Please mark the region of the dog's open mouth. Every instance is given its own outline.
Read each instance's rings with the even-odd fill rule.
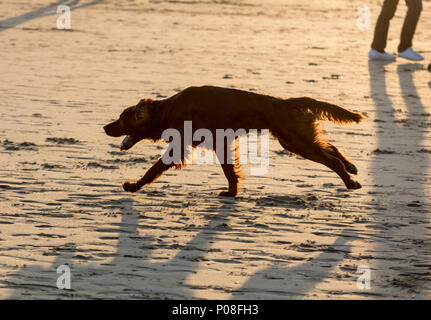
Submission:
[[[123,140],[121,144],[120,145],[120,150],[124,150],[122,151],[129,150],[136,142],[132,135],[127,135]]]

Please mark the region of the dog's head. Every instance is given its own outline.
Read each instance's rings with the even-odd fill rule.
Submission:
[[[126,136],[120,146],[120,150],[127,150],[143,139],[151,137],[150,126],[151,128],[151,114],[153,107],[153,101],[150,99],[142,99],[137,105],[126,108],[120,115],[119,119],[105,126],[104,129],[107,135],[114,137]]]

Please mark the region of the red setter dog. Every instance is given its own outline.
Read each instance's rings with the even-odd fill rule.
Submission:
[[[216,138],[216,129],[243,129],[247,132],[252,129],[260,130],[268,129],[285,150],[311,160],[323,164],[339,175],[348,189],[358,189],[362,186],[348,174],[357,174],[357,168],[333,145],[323,137],[319,125],[319,120],[327,120],[342,124],[353,122],[359,123],[364,117],[362,114],[353,112],[332,104],[306,97],[285,99],[234,89],[209,86],[190,87],[168,98],[161,100],[142,99],[139,103],[124,110],[117,121],[103,127],[107,135],[115,137],[126,135],[121,146],[121,150],[127,150],[143,139],[155,141],[160,140],[165,129],[175,129],[183,135],[185,121],[192,121],[193,130],[204,128],[210,131]],[[164,163],[161,158],[136,182],[125,181],[122,186],[126,191],[135,192],[145,185],[151,183],[171,167],[181,168],[188,154],[187,147],[184,143],[181,147],[181,163]],[[238,158],[238,151],[234,153],[233,159],[227,159],[232,153],[224,152],[224,159],[219,159],[224,173],[229,183],[229,189],[219,193],[224,196],[236,196],[238,192],[238,185],[240,178],[240,168]],[[230,151],[232,141],[227,141],[225,149]],[[190,147],[196,147],[201,143],[195,140]]]

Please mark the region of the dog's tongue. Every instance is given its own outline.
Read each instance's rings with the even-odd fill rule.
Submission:
[[[127,135],[122,142],[120,146],[120,150],[126,150],[130,148],[133,144],[133,138],[129,135]]]

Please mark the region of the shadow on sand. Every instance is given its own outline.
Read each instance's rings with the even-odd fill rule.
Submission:
[[[28,21],[39,18],[52,15],[57,15],[57,10],[58,6],[63,5],[69,6],[70,10],[74,10],[98,4],[101,0],[94,0],[84,4],[80,4],[81,0],[59,0],[56,2],[41,8],[33,10],[22,15],[1,20],[0,21],[0,32],[17,26]]]
[[[299,299],[315,288],[319,284],[323,282],[340,262],[344,260],[345,255],[351,252],[350,237],[355,237],[350,231],[349,235],[340,234],[336,241],[326,248],[321,253],[317,255],[310,253],[313,257],[308,258],[308,261],[288,268],[282,267],[275,265],[258,272],[248,279],[246,283],[239,289],[235,291],[234,299]],[[337,294],[336,290],[333,292],[328,292],[328,294]]]
[[[152,238],[139,231],[144,226],[138,222],[142,217],[140,212],[134,208],[134,201],[129,198],[122,198],[111,203],[113,209],[121,208],[121,222],[113,224],[113,228],[97,229],[98,232],[104,232],[114,240],[118,239],[114,253],[109,253],[105,251],[95,254],[106,258],[101,264],[90,260],[85,261],[87,253],[85,249],[77,248],[71,243],[64,243],[49,267],[33,265],[22,268],[15,273],[7,276],[1,283],[3,288],[11,289],[10,299],[174,299],[189,299],[196,298],[196,291],[205,288],[190,286],[186,283],[187,278],[203,268],[201,261],[209,251],[218,234],[224,230],[219,226],[229,222],[231,212],[235,212],[235,201],[227,202],[221,200],[217,212],[207,215],[208,223],[200,229],[186,245],[175,247],[169,245],[165,247]],[[298,264],[294,261],[283,263],[283,268],[276,264],[251,276],[241,288],[232,291],[232,299],[264,299],[273,298],[277,299],[300,298],[324,280],[333,269],[351,250],[350,241],[356,237],[355,232],[350,229],[340,234],[336,241],[328,246],[301,250],[308,256],[303,263]],[[72,290],[59,290],[56,285],[59,275],[55,272],[60,265],[69,265],[72,277]],[[169,249],[176,250],[177,254],[171,258],[159,261],[153,260],[152,256],[157,249]],[[292,204],[286,203],[281,206],[292,208]],[[88,244],[97,242],[97,237]],[[293,267],[284,267],[290,263]]]
[[[86,253],[70,244],[65,244],[54,260],[51,266],[47,268],[36,265],[26,266],[0,283],[5,287],[13,290],[8,299],[151,299],[191,299],[194,295],[183,282],[190,274],[195,273],[200,264],[200,259],[209,249],[218,231],[218,226],[228,219],[227,207],[231,204],[221,204],[219,213],[208,215],[209,223],[201,228],[191,241],[184,245],[174,257],[160,262],[150,261],[153,249],[163,248],[153,238],[139,234],[139,227],[140,212],[134,209],[132,199],[124,198],[112,202],[114,208],[121,208],[122,219],[117,228],[106,230],[110,236],[119,235],[115,252],[105,256],[114,258],[110,261],[105,263],[81,263],[74,264],[74,261],[81,260]],[[57,288],[57,280],[60,275],[55,272],[60,265],[69,265],[71,272],[71,290],[62,290]]]

